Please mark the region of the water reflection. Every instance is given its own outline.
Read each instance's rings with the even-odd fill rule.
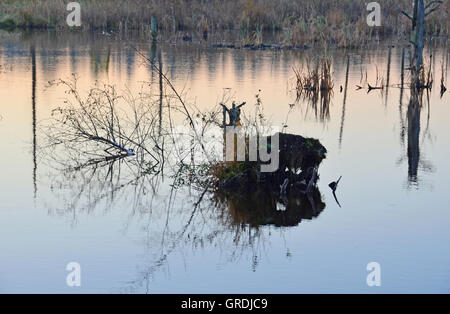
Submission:
[[[419,164],[420,154],[420,145],[419,141],[420,129],[420,116],[422,105],[422,95],[412,95],[410,102],[408,106],[407,116],[408,144],[407,152],[408,158],[408,178],[411,183],[417,183],[417,177]]]
[[[49,187],[54,193],[58,194],[57,202],[47,201],[47,207],[51,215],[56,215],[69,218],[71,225],[74,226],[78,224],[78,216],[89,214],[93,214],[97,211],[109,211],[114,207],[121,204],[132,215],[138,215],[147,212],[150,208],[148,207],[158,190],[162,178],[157,176],[152,176],[145,172],[139,171],[130,171],[130,165],[123,158],[99,159],[82,165],[75,169],[69,166],[64,168],[54,170]],[[58,206],[58,204],[63,204],[63,206]],[[47,159],[48,162],[54,162]]]
[[[296,195],[291,194],[280,199],[278,195],[274,195],[269,191],[260,189],[244,195],[238,194],[215,193],[215,198],[220,205],[227,208],[232,219],[232,223],[238,225],[249,225],[253,227],[257,227],[267,225],[273,225],[279,227],[297,226],[303,219],[309,220],[318,217],[325,207],[320,191],[316,188],[308,195],[299,193]]]
[[[248,224],[252,226],[270,225],[281,226],[293,226],[299,224],[302,219],[310,219],[318,216],[325,207],[319,191],[314,191],[314,197],[310,198],[303,196],[280,200],[266,193],[260,191],[243,198],[237,195],[214,194],[215,200],[222,206],[226,206],[235,223]],[[162,79],[163,62],[168,72],[175,74],[186,62],[190,75],[194,76],[201,68],[193,65],[203,56],[197,50],[187,55],[179,55],[176,47],[165,52],[164,58],[161,50],[155,42],[150,45],[150,60],[158,64],[160,71],[158,78],[159,108],[158,112],[159,130],[159,136],[161,136],[163,121],[163,111],[164,91]],[[406,123],[401,117],[401,139],[407,133],[408,180],[412,183],[417,183],[420,160],[420,145],[419,141],[422,104],[422,95],[412,96],[410,100],[406,117]],[[114,192],[124,188],[123,183],[119,184],[120,188],[114,187],[113,182],[122,182],[119,178],[113,179],[114,173],[122,173],[115,168],[127,162],[114,158],[93,160],[77,168],[78,172],[87,169],[92,172],[82,174],[80,193],[75,193],[80,197],[90,188],[84,183],[92,182],[94,176],[103,168],[107,169],[103,179],[108,182],[111,189],[110,196],[114,200]],[[297,102],[302,106],[306,104],[304,120],[306,120],[309,110],[313,110],[315,118],[322,123],[330,120],[330,104],[335,95],[331,91],[299,95]],[[111,60],[111,44],[106,45],[106,50],[100,38],[100,42],[91,43],[89,47],[89,57],[91,61],[92,70],[95,78],[100,74],[109,72]],[[249,54],[246,58],[234,57],[232,64],[237,78],[245,75],[245,69],[250,67],[253,79],[257,78],[260,70],[257,65],[262,63],[262,55]],[[356,61],[347,53],[344,86],[340,88],[343,93],[342,108],[339,130],[339,148],[342,148],[348,91],[350,67],[350,62]],[[120,65],[120,61],[125,54],[127,74],[128,78],[132,77],[136,61],[135,51],[127,47],[121,47],[114,55],[113,61]],[[220,63],[224,68],[227,62],[226,53],[207,54],[206,65],[210,79],[214,79]],[[33,94],[32,98],[33,114],[33,146],[36,147],[35,110],[36,50],[34,46],[30,50],[32,61]],[[388,102],[389,88],[391,78],[392,47],[388,48],[386,88],[382,90],[385,106]],[[271,58],[271,72],[283,62],[287,64],[291,61],[291,54],[282,55],[276,52]],[[405,48],[402,53],[400,100],[399,111],[403,118],[402,106],[403,93]],[[33,179],[36,193],[36,174],[37,164],[34,150],[33,157],[34,164]],[[42,69],[48,66],[45,56],[49,54],[42,50],[41,55]],[[146,177],[148,173],[141,173],[139,178],[130,179],[127,184],[136,185],[141,177]],[[72,67],[76,70],[77,65],[76,58],[72,49],[70,53]],[[361,61],[372,58],[366,54],[361,53]],[[344,65],[337,63],[336,68],[342,70]],[[58,59],[52,61],[53,66],[58,65]],[[151,71],[152,82],[155,71]],[[106,195],[99,191],[95,192],[99,195]],[[431,166],[424,166],[424,169],[431,169]],[[93,203],[86,206],[93,207]],[[334,194],[337,204],[339,202]],[[94,199],[94,204],[99,201]],[[361,71],[361,80],[363,76]]]
[[[333,94],[333,90],[323,90],[318,92],[313,92],[307,91],[302,93],[298,95],[295,102],[299,106],[303,112],[303,118],[304,120],[308,119],[312,111],[315,119],[323,124],[324,124],[330,120],[330,107]]]
[[[408,180],[410,185],[418,186],[420,180],[418,174],[419,168],[426,172],[430,172],[434,171],[434,166],[423,157],[420,148],[423,141],[428,138],[427,136],[430,131],[430,107],[429,90],[423,90],[417,91],[412,89],[407,111],[407,144],[408,172]],[[427,122],[425,130],[421,129],[421,113],[424,108],[423,99],[425,96],[427,100]],[[420,137],[422,131],[422,140]]]
[[[268,259],[278,255],[295,259],[294,268],[279,261],[249,279],[271,275],[272,268],[287,268],[290,276],[295,276],[298,265],[309,258],[315,260],[310,264],[325,267],[320,261],[336,257],[325,253],[337,248],[346,254],[364,255],[364,251],[347,244],[360,235],[358,245],[364,247],[372,245],[361,240],[370,226],[364,224],[372,218],[381,222],[389,220],[396,230],[392,231],[381,223],[391,237],[412,226],[406,225],[400,209],[417,207],[418,194],[424,195],[424,175],[441,168],[429,178],[432,184],[444,176],[445,164],[429,145],[437,136],[441,142],[446,139],[446,104],[448,93],[440,100],[439,88],[415,95],[407,88],[394,88],[399,81],[402,87],[407,85],[407,51],[393,48],[370,51],[337,51],[332,53],[336,87],[334,93],[322,99],[301,99],[298,106],[287,107],[293,100],[285,89],[292,72],[292,65],[303,61],[310,52],[257,52],[222,50],[209,51],[203,47],[168,46],[164,43],[149,45],[136,43],[171,78],[178,78],[177,87],[185,87],[200,109],[213,107],[225,87],[233,88],[228,98],[249,101],[244,114],[252,112],[252,101],[259,88],[269,116],[275,124],[286,119],[286,111],[291,110],[289,128],[296,134],[307,134],[321,139],[330,152],[321,174],[321,191],[315,189],[310,199],[302,194],[281,198],[261,190],[246,195],[221,193],[196,185],[176,186],[172,172],[161,174],[150,167],[138,168],[132,158],[88,158],[80,153],[86,162],[64,164],[66,156],[45,149],[39,119],[48,119],[49,111],[59,104],[63,91],[42,91],[41,82],[57,78],[67,78],[73,71],[84,77],[80,84],[84,90],[90,88],[97,79],[122,86],[151,79],[155,101],[151,103],[155,129],[155,138],[162,144],[169,108],[164,102],[171,96],[166,94],[161,76],[143,66],[129,46],[99,36],[93,40],[72,36],[68,39],[38,33],[35,46],[31,45],[31,38],[23,38],[21,43],[0,44],[0,63],[14,68],[11,73],[0,70],[0,77],[20,83],[23,76],[31,85],[31,98],[28,84],[23,103],[20,97],[22,90],[2,82],[7,88],[1,90],[7,99],[0,127],[10,127],[18,138],[13,151],[27,159],[19,166],[26,170],[26,176],[17,180],[23,187],[22,195],[34,196],[51,217],[49,225],[59,223],[53,216],[61,217],[73,229],[62,232],[62,236],[78,235],[82,238],[86,221],[109,238],[106,242],[117,242],[117,252],[136,246],[126,257],[138,270],[130,284],[118,283],[133,291],[159,291],[153,284],[158,274],[167,274],[172,264],[187,264],[197,256],[205,256],[205,266],[212,254],[220,255],[217,269],[228,263],[236,270],[257,272]],[[369,68],[366,81],[374,80],[375,74],[369,69],[376,63],[386,71],[386,84],[391,87],[380,94],[354,91],[354,86],[364,79],[363,69]],[[361,214],[361,204],[373,195],[362,182],[367,182],[367,178],[373,178],[376,188],[382,190],[390,201],[398,204],[391,217],[386,216],[387,201],[382,197],[368,205],[363,218],[347,219]],[[337,213],[332,194],[325,184],[342,173],[347,181],[338,194],[344,208]],[[315,237],[320,245],[332,244],[316,256],[317,243],[297,249],[306,253],[299,259],[290,250],[300,239]],[[392,155],[399,154],[399,133],[404,163],[396,170]],[[7,184],[3,198],[12,203],[10,196],[17,192]],[[431,196],[438,207],[443,204],[444,195],[437,192]],[[343,236],[343,242],[322,236],[327,233]],[[442,52],[438,49],[434,52],[437,72]],[[21,104],[27,118],[10,121],[10,117],[21,117]],[[392,179],[377,181],[381,172],[385,172]],[[377,152],[370,145],[379,141],[384,144]],[[94,252],[88,259],[93,262],[103,259]],[[32,148],[30,156],[23,154],[25,144]],[[379,256],[390,253],[372,246]],[[121,226],[106,223],[110,216]],[[182,267],[173,272],[173,277],[181,276]],[[283,247],[284,235],[293,235]],[[114,260],[113,264],[123,268],[124,262]],[[404,189],[402,182],[406,177],[409,189]],[[201,270],[210,277],[214,275],[211,270]],[[136,96],[141,90],[135,86],[133,92]],[[446,61],[441,71],[448,72]],[[14,96],[9,95],[8,87],[14,90]],[[9,165],[11,161],[5,158],[2,164]],[[123,243],[131,233],[132,241]],[[432,163],[426,159],[433,152]],[[296,110],[309,112],[302,116]],[[421,241],[422,232],[415,240]],[[358,263],[364,264],[365,255]],[[319,235],[317,230],[327,230]],[[298,281],[291,288],[298,288]],[[347,238],[343,228],[350,234]],[[304,222],[316,218],[309,224]]]
[[[111,55],[111,49],[109,46],[105,48],[92,47],[92,48],[89,53],[90,54],[91,64],[91,68],[94,75],[96,78],[100,73],[104,72],[108,75]]]

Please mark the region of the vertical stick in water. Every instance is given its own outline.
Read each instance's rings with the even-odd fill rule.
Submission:
[[[402,101],[404,89],[404,78],[405,60],[405,49],[403,46],[402,51],[401,69],[401,81],[400,98],[400,106],[402,105]]]
[[[405,136],[405,124],[403,116],[403,102],[404,88],[404,84],[405,56],[405,49],[403,46],[402,50],[401,71],[401,77],[400,98],[399,105],[400,125],[400,140],[402,145],[403,145]]]
[[[31,59],[32,67],[32,120],[32,126],[33,148],[33,176],[32,174],[33,179],[34,195],[35,199],[37,195],[37,163],[36,152],[37,148],[36,123],[36,53],[34,44],[32,44],[30,48]]]
[[[447,46],[447,41],[446,43],[446,65],[445,70],[446,68],[446,73],[445,75],[447,79],[448,67],[448,62],[450,55],[450,53]]]
[[[404,84],[404,77],[405,61],[405,49],[403,46],[402,50],[402,54],[401,69],[401,87],[403,90]]]
[[[391,59],[392,49],[393,48],[389,47],[388,59],[387,70],[387,75],[386,88],[385,105],[385,106],[387,105],[389,89],[390,81],[390,77]]]
[[[347,56],[347,61],[346,76],[344,93],[344,97],[342,111],[341,124],[339,138],[339,148],[341,148],[342,141],[343,135],[344,124],[345,118],[346,103],[348,84],[349,72],[349,68],[350,56]]]
[[[160,50],[158,54],[159,70],[160,68],[159,75],[159,85],[160,95],[159,114],[159,135],[161,135],[162,121],[163,100],[163,87],[162,70],[163,72],[162,63],[162,59],[161,52]]]

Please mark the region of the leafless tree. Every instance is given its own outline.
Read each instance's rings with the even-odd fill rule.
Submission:
[[[437,10],[439,10],[443,2],[435,0],[426,2],[423,0],[414,0],[413,7],[413,11],[411,14],[401,9],[401,13],[411,20],[412,25],[410,42],[411,42],[414,52],[411,67],[414,78],[414,84],[416,88],[430,87],[425,84],[424,76],[423,57],[425,25],[425,18]]]

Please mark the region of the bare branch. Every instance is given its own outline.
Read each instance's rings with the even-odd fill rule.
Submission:
[[[97,141],[103,142],[112,146],[126,153],[126,156],[135,156],[136,154],[132,150],[120,145],[114,141],[111,141],[102,137],[98,136],[94,136],[87,134],[85,135],[92,140]]]
[[[401,13],[405,16],[412,21],[413,20],[413,16],[410,14],[402,10],[401,9]]]
[[[401,7],[397,5],[397,7],[401,14],[402,14],[412,21],[413,20],[413,16],[400,8]]]
[[[425,10],[426,10],[433,5],[437,4],[438,5],[443,4],[443,2],[441,1],[432,1],[425,6]]]
[[[440,1],[432,1],[426,5],[425,10],[425,17],[428,16],[441,7],[439,6],[444,2]],[[431,6],[435,5],[434,6],[434,7]]]
[[[429,16],[431,14],[435,11],[439,9],[439,6],[436,7],[432,9],[426,13],[425,12],[425,17]]]

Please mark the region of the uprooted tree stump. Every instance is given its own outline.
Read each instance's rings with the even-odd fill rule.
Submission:
[[[218,190],[244,193],[264,187],[264,188],[280,195],[286,195],[293,191],[295,191],[306,194],[310,193],[316,185],[318,178],[318,168],[323,159],[326,158],[327,149],[316,139],[303,137],[299,135],[277,133],[279,140],[279,165],[276,171],[270,172],[261,172],[262,161],[248,161],[248,155],[245,161],[228,161],[215,165],[213,172],[217,179],[217,186]],[[269,152],[272,148],[271,137],[269,136],[266,143]]]

